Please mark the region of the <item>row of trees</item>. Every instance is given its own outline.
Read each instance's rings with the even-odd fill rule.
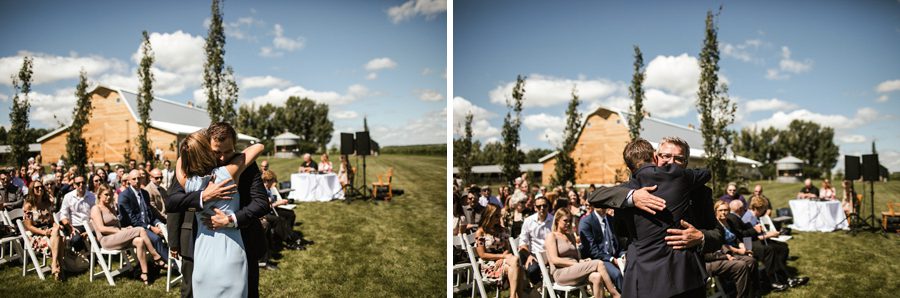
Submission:
[[[268,103],[258,107],[251,105],[244,105],[239,108],[236,121],[233,122],[236,129],[244,133],[261,137],[268,151],[274,147],[273,138],[282,133],[288,131],[301,137],[299,149],[302,152],[325,152],[327,144],[331,141],[334,130],[333,122],[328,118],[329,106],[323,103],[317,103],[310,99],[290,96],[284,106],[275,106]]]
[[[804,161],[803,170],[804,175],[815,178],[826,176],[830,177],[830,170],[836,165],[839,154],[839,147],[833,142],[834,134],[833,128],[821,126],[813,122],[801,120],[793,120],[785,130],[781,130],[769,127],[764,129],[750,128],[745,128],[734,134],[735,142],[732,150],[737,154],[759,161],[763,163],[760,172],[766,177],[774,177],[776,173],[774,162],[790,154]]]

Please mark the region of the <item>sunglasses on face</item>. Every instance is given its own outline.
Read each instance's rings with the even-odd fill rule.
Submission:
[[[540,205],[535,205],[535,208],[538,209],[542,209],[546,207],[548,205],[542,204]]]
[[[102,181],[98,179],[96,179],[92,181],[95,183],[98,183]]]
[[[78,186],[83,185],[84,181],[77,181],[72,183],[75,185]]]

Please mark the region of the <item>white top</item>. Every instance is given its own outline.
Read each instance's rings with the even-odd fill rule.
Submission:
[[[161,169],[162,175],[162,181],[159,186],[161,186],[167,190],[170,189],[170,184],[173,178],[174,174],[174,170],[168,169]]]
[[[547,234],[551,232],[553,221],[553,215],[549,213],[543,223],[538,221],[538,212],[529,216],[524,220],[520,236],[519,237],[519,245],[528,245],[529,251],[535,253],[544,252],[544,243]]]
[[[60,214],[60,219],[69,219],[71,225],[76,226],[83,226],[88,221],[90,214],[90,209],[95,205],[96,199],[95,195],[89,191],[85,191],[84,197],[77,197],[77,190],[73,190],[65,195],[63,201],[59,214]]]

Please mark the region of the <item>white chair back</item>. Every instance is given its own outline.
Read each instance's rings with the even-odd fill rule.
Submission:
[[[777,230],[772,220],[768,215],[765,215],[759,218],[760,223],[762,224],[766,232],[777,231]]]
[[[49,266],[42,266],[38,263],[36,254],[31,245],[32,242],[29,235],[28,235],[21,219],[16,219],[15,222],[20,233],[21,238],[24,244],[23,246],[27,256],[31,259],[33,265],[40,279],[43,280],[45,279],[44,272],[50,270]],[[23,277],[31,269],[27,269],[28,260],[23,260]],[[44,255],[43,263],[46,265],[46,255]]]
[[[511,237],[509,238],[510,248],[513,253],[517,258],[520,257],[518,249],[518,241],[515,237]]]

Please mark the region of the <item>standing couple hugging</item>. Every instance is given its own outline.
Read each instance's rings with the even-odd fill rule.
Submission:
[[[175,215],[175,222],[169,224],[171,254],[181,255],[183,272],[182,297],[258,297],[259,270],[256,262],[266,249],[264,235],[259,219],[269,211],[267,195],[255,159],[264,149],[263,144],[252,145],[239,154],[234,151],[237,134],[228,123],[218,122],[205,129],[188,135],[180,144],[175,177],[166,204],[170,219]]]

